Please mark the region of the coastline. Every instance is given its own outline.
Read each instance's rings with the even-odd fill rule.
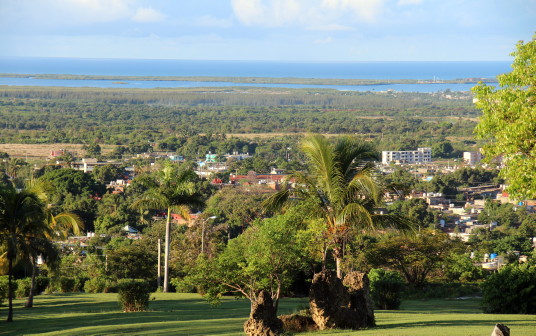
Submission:
[[[60,80],[95,80],[118,81],[158,81],[167,82],[171,81],[182,82],[207,82],[230,83],[253,84],[282,84],[305,85],[338,85],[342,86],[365,85],[415,84],[476,84],[480,82],[487,83],[497,83],[496,78],[463,78],[447,80],[433,79],[392,79],[388,80],[384,79],[350,79],[328,78],[308,78],[286,77],[237,77],[203,76],[126,76],[104,75],[83,75],[61,74],[26,74],[0,73],[0,78],[16,78],[37,79]]]

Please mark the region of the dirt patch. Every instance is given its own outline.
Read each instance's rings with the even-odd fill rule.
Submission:
[[[83,155],[85,151],[82,149],[83,145],[81,144],[0,144],[0,151],[8,153],[12,157],[35,159],[43,159],[49,157],[52,150],[57,150],[64,149],[70,152],[75,156],[79,156]],[[112,151],[117,146],[113,145],[101,145],[102,153],[106,154]]]

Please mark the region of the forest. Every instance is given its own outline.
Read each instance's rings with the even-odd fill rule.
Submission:
[[[380,150],[395,150],[412,149],[424,146],[429,147],[438,142],[451,141],[459,152],[475,145],[472,134],[479,113],[472,104],[470,93],[461,92],[415,93],[385,92],[357,92],[328,90],[227,88],[195,89],[117,89],[73,88],[31,88],[1,87],[0,92],[0,142],[5,143],[60,143],[107,144],[128,147],[132,153],[146,148],[148,143],[162,143],[162,151],[181,147],[194,135],[206,136],[210,139],[213,134],[225,137],[246,136],[250,139],[266,134],[270,137],[299,136],[308,133],[337,134],[355,134],[374,142]],[[206,141],[197,145],[210,145]]]

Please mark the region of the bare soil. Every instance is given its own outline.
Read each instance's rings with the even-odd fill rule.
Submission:
[[[82,156],[85,152],[82,148],[84,144],[0,144],[0,151],[8,153],[12,157],[35,159],[42,159],[50,157],[51,151],[56,150],[64,149],[70,152],[75,156]],[[113,151],[115,145],[101,145],[102,153],[105,154]]]

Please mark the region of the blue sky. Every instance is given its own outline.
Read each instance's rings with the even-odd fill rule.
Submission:
[[[536,0],[0,0],[0,56],[37,57],[126,58],[163,59],[238,60],[325,61],[477,61],[510,60],[515,43],[520,40],[530,40],[536,31]]]

